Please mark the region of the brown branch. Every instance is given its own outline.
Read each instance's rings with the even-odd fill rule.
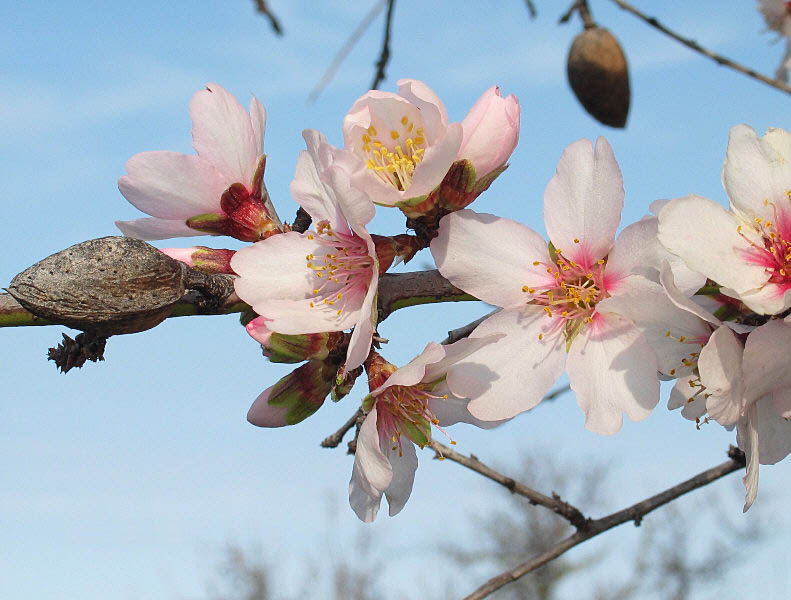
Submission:
[[[632,521],[639,526],[644,516],[656,509],[689,492],[707,485],[731,473],[745,467],[745,456],[741,450],[731,447],[728,452],[729,460],[717,466],[707,470],[683,482],[633,505],[604,517],[586,522],[586,526],[563,540],[547,551],[534,557],[512,569],[504,572],[491,579],[463,600],[481,600],[505,585],[518,579],[561,555],[573,547],[591,538],[626,522]]]
[[[389,62],[390,56],[390,43],[392,19],[395,0],[387,0],[387,10],[385,20],[385,28],[380,55],[376,64],[376,70],[373,81],[371,85],[371,89],[377,89],[379,85],[386,77],[385,70]]]
[[[304,233],[311,225],[312,219],[310,215],[304,208],[300,207],[297,211],[295,219],[292,225],[291,224],[291,229],[300,233]]]
[[[526,5],[529,15],[531,19],[535,19],[537,15],[537,11],[534,3],[533,0],[526,0]]]
[[[388,0],[379,0],[359,24],[349,37],[343,46],[334,57],[330,65],[320,80],[309,94],[308,99],[308,103],[313,103],[335,74],[338,68],[350,51],[353,46],[362,36],[366,30],[386,5]]]
[[[622,9],[634,15],[656,29],[672,38],[691,49],[710,58],[722,66],[725,66],[772,87],[787,94],[791,94],[791,87],[778,80],[767,77],[755,71],[703,47],[694,40],[683,37],[664,26],[655,18],[646,15],[630,4],[622,0],[611,0]]]
[[[592,16],[586,0],[575,0],[569,8],[559,19],[559,24],[563,24],[567,23],[575,12],[578,12],[583,22],[585,29],[593,28],[597,26]]]
[[[477,299],[454,286],[436,270],[394,274],[383,274],[380,279],[377,303],[379,313],[378,321],[382,322],[393,312],[404,307],[422,304],[455,301],[472,301]]]
[[[347,422],[342,425],[337,431],[323,440],[320,445],[325,448],[334,448],[338,446],[347,432],[353,427],[361,422],[364,415],[362,408],[358,408],[358,409]]]
[[[568,521],[579,530],[585,530],[589,521],[577,508],[564,501],[554,492],[551,498],[494,470],[483,463],[474,454],[468,457],[432,439],[430,443],[438,458],[451,460],[460,464],[507,488],[511,492],[527,498],[531,504],[542,506],[551,510]]]
[[[266,0],[254,0],[257,11],[267,18],[269,20],[272,30],[279,36],[283,36],[283,31],[279,21],[269,8],[267,4]]]

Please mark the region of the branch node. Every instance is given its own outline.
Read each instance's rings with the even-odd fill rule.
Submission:
[[[48,349],[48,360],[52,360],[64,374],[75,367],[80,368],[89,360],[94,362],[103,361],[107,338],[90,332],[82,332],[73,339],[63,332],[63,341],[57,347]]]

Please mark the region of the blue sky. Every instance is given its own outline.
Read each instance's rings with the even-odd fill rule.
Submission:
[[[349,552],[361,525],[345,504],[352,459],[339,450],[322,450],[317,444],[350,416],[363,389],[292,429],[260,430],[243,418],[254,397],[288,370],[264,361],[257,347],[231,316],[172,319],[147,333],[110,339],[105,362],[63,376],[45,359],[46,349],[59,341],[60,327],[0,330],[0,367],[5,391],[0,402],[0,532],[0,598],[194,598],[200,596],[226,541],[261,545],[288,577],[304,555],[312,553],[327,525],[327,503],[341,507],[333,519],[335,553]],[[267,184],[282,217],[291,219],[296,207],[287,194],[304,128],[316,128],[341,145],[340,120],[371,80],[382,28],[381,18],[368,30],[315,104],[306,104],[307,95],[373,0],[360,3],[270,1],[287,34],[278,39],[246,0],[219,3],[153,2],[6,3],[0,10],[0,193],[5,211],[0,286],[37,260],[81,240],[117,234],[113,221],[140,216],[116,191],[127,158],[140,151],[164,149],[191,152],[188,99],[207,82],[217,81],[246,103],[254,93],[267,107]],[[633,99],[628,128],[618,131],[597,124],[580,108],[565,82],[565,55],[580,24],[558,25],[556,4],[538,0],[539,18],[531,22],[521,0],[480,3],[398,1],[395,15],[392,59],[383,88],[393,90],[399,77],[424,79],[445,101],[451,119],[460,120],[478,96],[494,82],[519,97],[522,107],[521,139],[508,170],[472,208],[520,220],[542,232],[542,194],[564,146],[581,137],[607,136],[624,173],[626,195],[623,223],[640,218],[653,200],[695,193],[725,202],[720,176],[729,128],[744,121],[758,130],[789,126],[788,97],[688,51],[603,0],[591,2],[595,17],[617,35],[629,59]],[[461,426],[453,433],[461,450],[507,468],[531,450],[552,448],[560,458],[608,463],[613,511],[720,462],[734,435],[710,425],[701,431],[660,405],[647,422],[629,423],[610,439],[589,433],[571,395],[487,433]],[[475,539],[468,516],[489,510],[491,485],[449,461],[437,462],[424,452],[410,503],[396,519],[383,514],[370,530],[387,544],[390,560],[382,578],[397,589],[408,571],[431,587],[432,571],[446,564],[427,542]],[[691,3],[639,3],[670,26],[728,56],[773,74],[782,52],[749,1],[726,10],[714,0]],[[382,325],[389,361],[403,363],[449,330],[482,314],[485,306],[464,304],[399,311]],[[779,597],[791,590],[787,525],[779,525],[777,537],[722,581],[708,582],[709,597]],[[735,518],[769,520],[786,505],[791,476],[788,462],[762,469],[759,500],[744,518],[731,482],[720,482]],[[399,233],[404,222],[397,214],[379,210],[373,231]],[[459,591],[471,590],[481,578],[459,574]],[[636,539],[630,527],[613,539],[627,545]],[[614,542],[597,541],[579,552],[596,552]]]

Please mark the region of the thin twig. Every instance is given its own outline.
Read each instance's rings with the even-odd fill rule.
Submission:
[[[537,11],[534,2],[531,0],[526,0],[526,5],[530,18],[532,19],[536,18],[537,14]]]
[[[335,56],[327,70],[308,96],[308,103],[313,103],[335,74],[338,68],[350,51],[353,46],[362,36],[366,30],[386,5],[388,0],[379,0],[364,18],[350,36],[342,47]]]
[[[323,440],[320,445],[325,448],[334,448],[338,446],[347,432],[358,423],[358,422],[364,415],[362,408],[358,408],[358,409],[347,422],[342,425],[337,431]]]
[[[271,27],[276,34],[280,36],[283,36],[283,31],[279,21],[272,11],[268,7],[266,0],[254,0],[257,11],[263,15],[269,20]]]
[[[383,37],[382,46],[379,58],[376,64],[376,70],[373,81],[371,85],[371,89],[378,89],[379,84],[383,81],[386,75],[385,70],[389,62],[390,56],[390,43],[392,19],[395,0],[387,0],[387,10],[385,20],[385,29]]]
[[[575,0],[569,8],[559,19],[559,24],[564,24],[569,21],[574,12],[578,12],[583,22],[585,29],[589,29],[597,26],[592,16],[586,0]]]
[[[468,337],[476,327],[489,317],[502,309],[498,308],[489,313],[461,327],[448,331],[448,336],[440,343],[444,345],[451,344],[461,339]]]
[[[595,536],[624,523],[632,521],[638,526],[644,516],[656,509],[689,492],[709,484],[731,473],[745,467],[745,456],[741,450],[731,447],[728,453],[730,460],[703,472],[658,494],[650,497],[629,507],[596,520],[588,520],[585,529],[579,529],[547,551],[491,579],[463,600],[481,600],[505,585],[518,579],[561,555],[573,547]]]
[[[691,39],[683,37],[664,26],[655,18],[646,15],[630,4],[621,0],[612,0],[616,5],[639,18],[648,24],[691,49],[710,58],[722,66],[728,67],[785,93],[791,94],[791,87],[780,81],[765,76],[755,71],[703,47],[695,41]]]
[[[498,472],[484,464],[475,455],[466,456],[432,439],[430,443],[438,458],[449,459],[462,465],[505,487],[511,492],[527,498],[531,504],[544,506],[567,520],[578,529],[586,529],[589,521],[577,508],[562,500],[557,494],[553,493],[552,497],[545,495]]]

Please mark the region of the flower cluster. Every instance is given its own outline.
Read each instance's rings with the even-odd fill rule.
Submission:
[[[125,234],[148,239],[206,234],[227,235],[250,244],[237,251],[199,247],[162,251],[198,270],[234,275],[236,294],[252,308],[245,327],[271,361],[302,365],[267,389],[252,403],[247,420],[261,427],[292,425],[316,412],[328,396],[340,400],[365,370],[370,392],[363,398],[349,495],[352,508],[363,521],[374,520],[384,494],[392,516],[401,510],[411,493],[417,461],[415,447],[432,446],[432,433],[460,421],[489,429],[537,405],[565,370],[589,430],[610,436],[621,428],[624,414],[633,421],[645,420],[659,402],[661,378],[677,380],[667,403],[700,426],[712,421],[737,430],[737,442],[748,456],[745,511],[756,497],[759,464],[775,463],[791,452],[791,372],[782,349],[791,343],[791,157],[791,133],[772,129],[762,139],[746,125],[732,129],[723,174],[731,210],[696,196],[654,202],[649,215],[618,232],[625,195],[622,175],[609,142],[580,140],[566,147],[543,195],[547,239],[521,223],[466,208],[503,172],[519,138],[520,106],[515,96],[503,97],[496,85],[484,93],[461,122],[450,122],[443,103],[429,87],[417,80],[400,80],[397,93],[370,91],[355,102],[342,122],[343,148],[333,146],[321,132],[306,130],[290,191],[304,216],[291,224],[280,221],[264,185],[264,108],[254,97],[248,112],[222,87],[212,83],[195,95],[190,106],[196,156],[150,151],[132,157],[118,186],[129,201],[152,218],[117,223]],[[381,356],[377,302],[380,276],[428,246],[441,275],[468,295],[499,308],[466,338],[445,346],[431,342],[413,361],[398,369]],[[387,237],[369,232],[377,206],[401,210],[412,232]]]

